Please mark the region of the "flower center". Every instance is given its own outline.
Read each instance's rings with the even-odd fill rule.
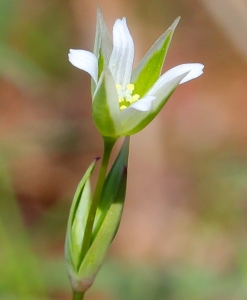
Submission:
[[[137,94],[132,95],[132,94],[134,90],[134,85],[132,84],[128,84],[126,85],[126,89],[124,89],[122,85],[116,84],[117,94],[118,92],[119,104],[120,110],[122,110],[128,107],[133,103],[139,100],[140,98],[141,97]]]

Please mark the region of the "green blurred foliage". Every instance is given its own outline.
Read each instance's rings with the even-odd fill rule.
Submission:
[[[0,177],[0,210],[1,214],[0,225],[0,243],[1,247],[0,256],[0,262],[1,266],[0,273],[0,296],[4,299],[10,297],[10,299],[33,299],[35,295],[43,293],[42,281],[40,279],[39,268],[35,256],[30,248],[30,244],[24,227],[21,218],[18,206],[4,165],[4,162],[1,158]]]
[[[55,1],[35,3],[29,8],[30,3],[27,1],[20,2],[16,0],[5,1],[1,0],[0,5],[1,16],[0,21],[0,76],[4,77],[11,81],[19,87],[33,88],[33,85],[40,90],[53,79],[65,79],[69,70],[69,65],[67,61],[67,53],[71,43],[71,31],[69,9],[69,5],[65,3],[59,4]]]
[[[239,267],[220,276],[211,270],[202,269],[184,265],[177,266],[173,265],[166,266],[162,265],[158,267],[153,265],[142,265],[134,263],[118,262],[113,260],[106,263],[97,281],[97,287],[102,289],[111,294],[115,295],[116,299],[127,300],[125,299],[134,300],[158,299],[181,300],[185,299],[198,300],[205,300],[236,299],[241,300],[246,299],[247,295],[247,289],[245,284],[247,273],[242,273]],[[246,257],[245,262],[246,265]]]

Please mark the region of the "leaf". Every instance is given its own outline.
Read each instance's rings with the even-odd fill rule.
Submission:
[[[93,231],[93,239],[94,239],[108,211],[111,204],[113,203],[119,188],[120,182],[122,179],[123,173],[126,167],[127,167],[129,150],[129,137],[126,137],[122,147],[105,181],[101,197],[97,211]]]
[[[104,190],[99,207],[100,213],[100,217],[98,220],[98,228],[94,228],[94,238],[90,247],[81,265],[77,275],[78,281],[78,285],[86,290],[91,286],[105,258],[105,257],[118,229],[121,219],[125,199],[127,178],[127,164],[129,148],[129,137],[127,137],[114,164],[111,169],[105,183]]]
[[[78,234],[78,230],[82,235],[84,232],[83,227],[86,223],[87,215],[90,205],[90,194],[89,190],[90,188],[89,181],[96,164],[97,160],[96,158],[91,164],[84,175],[79,184],[76,190],[72,203],[70,211],[69,216],[66,235],[65,250],[65,256],[67,261],[67,265],[69,269],[69,272],[76,272],[78,267],[78,260],[80,256],[80,253],[78,249],[78,242],[73,235]],[[78,217],[78,210],[85,215],[81,215],[79,218],[82,223],[80,224],[77,222],[80,221],[75,219]],[[81,225],[81,229],[77,227]]]

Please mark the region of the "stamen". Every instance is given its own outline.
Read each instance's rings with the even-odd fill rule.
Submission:
[[[127,84],[126,88],[124,89],[122,85],[116,84],[116,87],[118,95],[119,104],[120,110],[122,110],[128,107],[133,103],[137,102],[140,98],[141,97],[137,94],[133,95],[132,94],[134,90],[134,85],[132,84]]]

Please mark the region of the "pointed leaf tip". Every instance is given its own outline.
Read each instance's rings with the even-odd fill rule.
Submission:
[[[181,18],[181,16],[178,16],[174,21],[170,27],[170,28],[174,31],[178,24]]]

